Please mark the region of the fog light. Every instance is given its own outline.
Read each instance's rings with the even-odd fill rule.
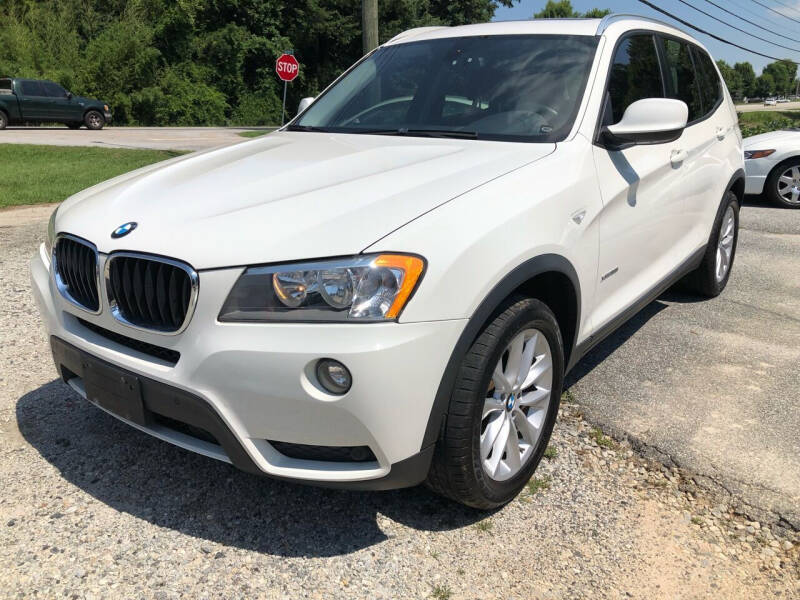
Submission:
[[[348,369],[341,362],[331,359],[322,359],[318,361],[316,368],[316,375],[321,385],[329,392],[333,394],[340,395],[345,394],[350,388],[352,384],[352,378]]]

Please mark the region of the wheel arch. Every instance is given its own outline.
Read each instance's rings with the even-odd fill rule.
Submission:
[[[766,184],[769,180],[779,169],[784,168],[788,164],[793,162],[800,163],[800,153],[787,156],[783,158],[770,169],[765,178],[765,188],[762,193],[766,191]]]
[[[519,265],[503,277],[484,298],[472,315],[457,342],[448,361],[435,397],[422,443],[423,449],[435,443],[442,427],[460,363],[474,341],[507,299],[516,294],[520,294],[541,300],[554,312],[561,331],[565,353],[565,365],[570,364],[570,356],[575,349],[580,319],[581,295],[579,278],[575,269],[569,260],[558,254],[543,254],[530,259]]]

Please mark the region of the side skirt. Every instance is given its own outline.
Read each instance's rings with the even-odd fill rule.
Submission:
[[[629,307],[584,341],[577,345],[573,352],[566,370],[567,373],[594,347],[615,331],[687,274],[698,268],[706,251],[706,245],[697,250],[685,261],[675,269],[664,279],[638,299]]]

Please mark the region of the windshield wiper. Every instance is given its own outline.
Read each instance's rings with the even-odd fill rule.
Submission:
[[[425,129],[415,129],[400,128],[394,129],[355,130],[349,131],[347,133],[353,133],[379,135],[390,135],[420,137],[447,138],[468,139],[478,139],[478,133],[473,131],[453,130]]]
[[[326,128],[307,125],[298,125],[295,124],[287,126],[287,131],[294,131],[317,132],[329,132],[329,129]]]

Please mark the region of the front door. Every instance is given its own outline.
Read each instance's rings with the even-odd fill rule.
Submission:
[[[685,213],[684,194],[687,170],[692,158],[682,151],[682,138],[674,142],[611,148],[597,142],[593,147],[594,156],[603,204],[600,220],[600,246],[594,322],[599,329],[610,323],[667,277],[690,253],[688,236],[689,220]],[[637,33],[624,38],[617,47],[611,66],[601,124],[606,126],[620,121],[627,107],[636,100],[665,96],[656,35]]]
[[[43,82],[43,86],[50,100],[48,108],[48,117],[54,121],[59,122],[64,122],[71,121],[80,122],[82,119],[81,107],[69,97],[65,89],[61,86],[55,83],[49,82]]]

